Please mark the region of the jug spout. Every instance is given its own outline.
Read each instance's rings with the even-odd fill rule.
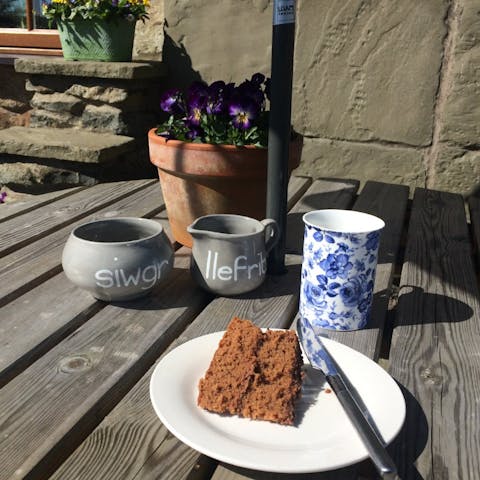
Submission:
[[[187,227],[187,231],[194,239],[198,239],[203,237],[207,235],[209,232],[202,227],[201,222],[201,218],[197,218],[194,222]]]
[[[217,239],[242,240],[263,231],[265,227],[263,223],[255,219],[243,216],[232,214],[212,214],[197,218],[191,225],[187,227],[187,230],[193,238],[200,238]]]

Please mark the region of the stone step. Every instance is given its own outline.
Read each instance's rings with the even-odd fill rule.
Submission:
[[[135,138],[107,133],[97,133],[77,129],[57,128],[35,128],[15,126],[0,131],[0,155],[4,154],[35,158],[43,158],[88,163],[99,163],[108,162],[124,154],[134,151],[136,147]]]
[[[48,57],[34,56],[32,57],[23,57],[15,59],[15,71],[20,73],[50,75],[72,76],[92,78],[101,78],[135,80],[156,80],[166,75],[167,68],[162,62],[154,61],[112,62],[80,61],[74,61],[66,60],[62,57]]]

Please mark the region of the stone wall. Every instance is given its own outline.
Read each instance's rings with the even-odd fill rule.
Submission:
[[[164,14],[164,0],[151,0],[149,11],[149,19],[144,22],[138,22],[136,28],[133,55],[133,59],[149,60],[162,61],[162,53],[164,41],[164,36],[163,31],[165,15]]]
[[[25,75],[16,74],[14,70],[13,64],[0,64],[0,130],[12,126],[23,126],[28,125],[29,121],[30,100],[31,94],[25,90]]]
[[[69,61],[59,57],[30,56],[15,59],[15,72],[26,76],[24,90],[32,95],[30,100],[29,127],[13,126],[0,130],[0,183],[17,190],[40,191],[80,184],[93,184],[101,181],[153,177],[158,174],[149,161],[147,131],[159,124],[159,85],[165,74],[163,63],[154,61],[118,62]]]
[[[293,127],[304,135],[304,150],[298,174],[378,180],[459,192],[466,195],[479,190],[480,162],[480,0],[341,0],[297,0],[297,7],[292,114]],[[194,79],[241,81],[257,71],[270,74],[273,0],[152,0],[149,21],[137,25],[134,52],[135,59],[164,60],[169,75],[157,86],[162,90],[172,85],[185,87]],[[56,86],[31,82],[24,88],[26,78],[6,65],[0,65],[0,128],[28,124],[30,99],[35,110],[32,115],[33,125],[56,125],[66,121],[80,127],[103,129],[106,123],[110,131],[127,132],[119,111],[121,88],[107,92],[94,92],[88,82],[74,91],[63,88],[59,78]],[[66,107],[66,103],[72,107],[66,118],[59,118],[54,109]],[[110,98],[99,107],[96,95]],[[134,121],[129,123],[140,131],[144,126]],[[152,113],[159,105],[151,101]]]
[[[345,0],[339,3],[328,0],[297,0],[297,14],[292,119],[295,128],[306,136],[301,166],[296,172],[317,177],[327,176],[376,180],[455,191],[466,195],[476,190],[480,172],[480,84],[477,77],[480,67],[480,9],[478,0],[403,0],[399,3],[388,0]],[[165,33],[164,60],[170,72],[168,83],[182,85],[195,78],[241,81],[256,71],[270,73],[272,0],[224,0],[220,2],[205,0],[165,0]]]
[[[130,81],[119,79],[108,79],[79,76],[61,76],[38,74],[30,74],[26,81],[26,90],[33,93],[31,100],[30,127],[79,128],[100,133],[111,133],[136,137],[146,137],[146,132],[158,123],[159,99],[158,78],[154,83],[151,79]]]

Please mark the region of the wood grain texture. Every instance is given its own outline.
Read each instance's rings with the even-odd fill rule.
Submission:
[[[69,478],[96,479],[169,479],[176,480],[196,478],[195,474],[209,473],[216,463],[208,458],[206,468],[200,470],[194,469],[202,456],[170,435],[158,419],[151,406],[148,391],[152,368],[89,437],[88,442],[84,442],[53,476],[54,480]],[[293,255],[286,258],[288,274],[279,276],[268,276],[264,284],[254,291],[244,295],[230,298],[218,297],[208,304],[191,325],[175,340],[170,349],[198,336],[224,329],[234,315],[252,319],[262,326],[288,326],[296,312],[298,301],[298,285],[301,257]],[[345,197],[334,191],[330,205],[341,207],[352,203],[354,191]],[[129,440],[132,435],[138,435],[134,446]]]
[[[261,472],[253,470],[245,469],[240,468],[226,464],[221,464],[216,470],[210,480],[231,480],[235,479],[248,480],[340,480],[353,480],[359,478],[357,474],[355,466],[322,473],[298,474],[284,474],[265,472]],[[201,480],[205,479],[197,479]]]
[[[264,304],[256,304],[240,303],[232,299],[222,298],[215,299],[202,313],[220,319],[228,324],[232,312],[245,318],[251,318],[259,325],[263,327],[289,328],[293,322],[298,309],[298,304],[303,244],[303,232],[304,226],[302,217],[305,212],[312,210],[326,208],[348,208],[352,205],[359,183],[351,182],[318,180],[314,182],[310,188],[289,213],[287,221],[287,243],[293,251],[301,253],[294,255],[288,255],[286,259],[287,274],[277,277],[281,279],[282,284],[277,285],[272,289],[277,299],[271,297],[272,293],[266,292],[266,300]],[[340,472],[324,474],[298,475],[281,475],[264,472],[260,472],[221,464],[215,471],[212,479],[220,478],[226,480],[238,480],[253,479],[258,480],[278,478],[299,478],[329,480],[335,478],[353,478],[355,468],[344,469]],[[153,479],[155,475],[150,475],[146,478]],[[297,242],[300,235],[301,242]]]
[[[399,252],[401,235],[406,215],[409,192],[409,187],[378,182],[367,182],[352,209],[378,216],[386,223],[381,235],[381,241],[379,246],[378,263],[376,273],[371,317],[366,328],[352,332],[339,332],[326,330],[325,333],[331,338],[351,347],[377,361],[379,356],[382,340],[395,267]]]
[[[88,293],[78,288],[67,279],[64,274],[60,273],[4,307],[0,319],[0,387],[39,358],[45,352],[78,327],[107,304],[97,301]]]
[[[48,203],[41,208],[25,214],[0,223],[0,256],[4,256],[29,244],[33,241],[87,216],[135,192],[155,183],[155,180],[137,180],[133,181],[98,184],[88,189],[81,189],[65,198],[61,198],[52,203]]]
[[[305,193],[312,183],[312,177],[301,177],[291,176],[289,181],[287,195],[287,211],[289,211],[298,203],[301,198]]]
[[[73,194],[81,189],[87,187],[74,187],[72,188],[64,189],[33,196],[22,200],[18,200],[1,205],[0,212],[0,222],[3,222],[8,219],[12,219],[14,217],[28,213],[33,210],[38,209],[50,203]]]
[[[416,189],[414,198],[401,280],[399,300],[390,354],[390,372],[401,385],[407,402],[407,416],[405,425],[394,445],[397,463],[404,479],[434,478],[449,479],[477,479],[480,471],[480,418],[478,414],[480,401],[480,312],[479,293],[471,253],[471,247],[462,197],[454,194]]]
[[[188,271],[188,255],[180,255],[176,260],[175,267],[168,280],[151,295],[142,299],[130,302],[111,304],[107,306],[26,370],[2,388],[0,399],[0,429],[2,433],[0,440],[0,479],[28,477],[42,479],[50,474],[103,418],[150,367],[154,361],[195,317],[208,300],[209,295],[194,285]]]
[[[149,217],[156,215],[158,211],[164,209],[164,203],[157,183],[146,187],[101,209],[56,231],[45,237],[39,239],[3,258],[0,264],[0,306],[4,305],[61,271],[61,257],[64,245],[72,229],[81,224],[90,221],[120,216]]]
[[[149,479],[185,479],[198,460],[198,453],[186,446],[170,434],[160,422],[151,406],[148,391],[152,368],[92,434],[88,442],[84,442],[54,475],[51,479],[77,478],[80,474],[82,479],[119,479],[125,480],[134,478]],[[166,353],[184,342],[202,335],[225,329],[234,314],[252,319],[263,326],[285,326],[290,322],[295,311],[296,300],[292,297],[295,284],[291,277],[297,277],[298,273],[294,268],[290,274],[268,278],[255,294],[247,294],[233,298],[216,298],[199,314],[195,320],[175,341]],[[129,439],[134,435],[138,435],[134,444]]]
[[[26,368],[57,343],[104,307],[108,303],[98,301],[87,292],[73,285],[62,272],[29,291],[15,300],[3,307],[0,319],[0,387]],[[170,239],[172,238],[165,212],[161,212],[150,218],[160,222]]]
[[[378,358],[378,352],[382,338],[384,324],[394,269],[399,246],[400,236],[404,221],[409,192],[408,187],[377,182],[367,182],[354,204],[353,209],[379,216],[386,224],[379,249],[379,262],[374,291],[374,303],[372,309],[372,320],[366,329],[353,332],[337,332],[325,329],[325,333],[330,338],[345,344],[357,350],[374,359]],[[252,479],[256,480],[283,479],[312,479],[321,480],[359,478],[360,472],[368,471],[371,463],[367,461],[347,468],[331,472],[303,475],[283,475],[245,470],[230,466],[219,466],[211,480],[241,480]],[[310,209],[324,208],[311,203]],[[299,207],[303,210],[309,207],[304,204]],[[319,184],[314,184],[314,188],[319,188]],[[300,280],[296,279],[297,287]],[[299,320],[297,314],[295,321]]]
[[[312,210],[328,208],[350,208],[353,203],[355,194],[359,186],[359,182],[355,181],[341,180],[332,180],[323,179],[315,181],[296,204],[290,209],[287,219],[286,253],[302,255],[303,251],[303,244],[304,224],[302,219],[303,214]]]

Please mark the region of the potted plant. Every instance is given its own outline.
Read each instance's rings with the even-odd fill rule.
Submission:
[[[64,58],[71,60],[125,61],[131,61],[136,21],[148,19],[147,10],[150,0],[44,0],[42,7],[43,14],[51,23],[56,22],[60,37]]]
[[[268,152],[268,119],[269,79],[257,72],[252,78],[238,85],[217,81],[209,85],[203,82],[194,82],[184,94],[176,88],[166,91],[161,98],[161,108],[170,115],[168,120],[158,127],[150,130],[148,134],[151,161],[157,168],[171,228],[175,240],[186,246],[192,246],[192,240],[186,229],[197,217],[214,213],[233,213],[249,216],[260,220],[265,218]],[[299,165],[302,142],[300,135],[294,135],[290,144],[289,173]]]

